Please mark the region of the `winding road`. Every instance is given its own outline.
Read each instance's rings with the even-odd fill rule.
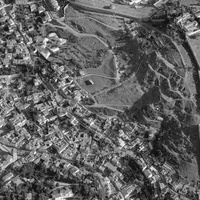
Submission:
[[[94,74],[90,73],[92,74],[87,73],[89,74],[86,74],[80,77],[76,77],[76,80],[85,78],[86,77],[91,76],[102,77],[103,78],[116,80],[118,78],[116,77],[110,77],[102,75]]]
[[[118,30],[120,30],[120,28],[117,28],[109,25],[98,20],[91,17],[69,17],[67,18],[68,20],[73,19],[88,19],[94,21],[95,21],[100,24],[102,24],[102,25],[107,27],[111,29]]]
[[[87,6],[74,2],[70,2],[70,6],[71,6],[76,9],[81,10],[98,13],[100,14],[113,15],[125,18],[132,19],[141,24],[144,28],[152,30],[154,30],[157,32],[170,39],[170,40],[178,51],[182,61],[183,65],[186,66],[186,63],[179,47],[175,42],[171,40],[171,38],[162,31],[142,21],[142,19],[136,18],[130,15],[126,14],[118,13],[115,11],[111,10],[107,10],[94,7]],[[107,43],[106,43],[101,39],[97,36],[92,34],[80,33],[76,31],[72,28],[63,22],[62,19],[56,18],[55,20],[60,24],[62,25],[60,26],[56,25],[48,24],[49,25],[60,28],[65,29],[74,35],[78,37],[92,37],[100,41],[105,47],[109,49],[113,55],[115,59],[115,64],[117,72],[118,72],[117,60],[117,59],[114,53],[109,47]],[[114,86],[110,88],[108,88],[97,93],[93,96],[93,99],[95,99],[94,97],[106,92],[107,92],[120,86],[126,82],[128,80],[136,75],[134,73],[130,78],[125,81],[121,83],[119,83]],[[185,99],[185,97],[178,91],[173,91],[171,88],[171,84],[168,79],[161,74],[159,74],[162,78],[166,79],[169,86],[172,91],[178,93],[181,97]],[[116,79],[115,77],[111,79],[115,79],[119,80],[119,73],[117,73]],[[157,74],[159,72],[155,72],[156,71],[150,66],[149,66],[152,71],[153,71]],[[98,76],[100,77],[100,75],[93,74],[89,74],[85,76],[93,75]],[[68,6],[67,5],[64,9],[64,15],[65,17],[65,12]],[[107,25],[92,18],[91,19],[103,24]],[[106,78],[112,78],[110,77],[102,76],[101,77]],[[78,84],[79,87],[83,88]],[[90,17],[86,17],[89,18],[90,20]]]
[[[60,25],[55,25],[50,23],[46,23],[46,25],[63,29],[67,30],[69,32],[77,37],[81,38],[82,37],[92,37],[96,39],[102,43],[108,50],[113,55],[114,59],[114,64],[117,72],[116,77],[109,77],[101,75],[93,74],[88,74],[82,77],[78,78],[78,77],[74,79],[74,81],[78,87],[79,87],[87,93],[92,99],[96,101],[93,95],[92,95],[83,88],[77,81],[79,79],[81,79],[87,76],[94,76],[101,77],[105,78],[112,79],[116,80],[118,82],[120,78],[120,76],[118,70],[118,63],[117,58],[113,51],[110,49],[108,44],[106,43],[101,39],[97,36],[93,34],[81,33],[80,33],[76,31],[68,25],[63,22],[60,19],[56,18],[55,19]],[[109,88],[110,91],[113,88]],[[119,111],[122,112],[122,110]],[[121,82],[120,84],[122,84]],[[115,86],[116,88],[116,85]]]
[[[109,48],[108,44],[106,43],[97,36],[92,34],[82,33],[80,33],[71,28],[71,27],[63,22],[58,20],[57,18],[56,21],[61,24],[63,25],[58,26],[60,25],[55,25],[50,23],[46,23],[46,25],[49,25],[53,27],[64,29],[68,31],[75,36],[80,38],[83,37],[92,37],[100,41],[105,47]]]

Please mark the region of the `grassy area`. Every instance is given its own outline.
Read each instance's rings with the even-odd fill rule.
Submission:
[[[103,57],[102,59],[103,61],[101,65],[97,68],[87,68],[86,70],[86,74],[93,74],[106,76],[111,77],[116,77],[116,69],[114,61],[114,58],[112,54],[110,52],[108,55]]]
[[[100,91],[104,89],[109,88],[115,84],[115,81],[113,80],[101,77],[93,76],[89,76],[85,77],[79,80],[78,81],[81,86],[82,87],[90,93],[92,94]],[[85,82],[87,80],[91,80],[95,83],[92,85],[86,85]]]
[[[96,98],[99,104],[108,104],[113,105],[120,106],[120,105],[125,107],[130,106],[135,103],[138,99],[140,99],[143,94],[143,93],[136,79],[134,78],[133,78],[125,84],[121,86],[104,93],[100,94],[101,95],[96,96]]]
[[[88,13],[85,13],[86,16],[103,23],[104,24],[108,25],[109,26],[117,29],[122,28],[122,24],[124,23],[124,19],[122,18],[117,17],[115,16],[111,16],[103,15],[92,13],[86,12]]]
[[[200,53],[200,36],[195,37],[194,39],[190,38],[188,38],[188,42],[189,42],[192,49],[196,56],[196,58],[198,62],[198,63],[200,67],[200,55],[199,57]]]

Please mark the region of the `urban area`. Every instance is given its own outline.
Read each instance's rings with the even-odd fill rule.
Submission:
[[[167,160],[157,148],[162,140],[162,134],[155,132],[148,133],[137,121],[124,121],[119,116],[111,117],[104,117],[93,112],[86,106],[87,102],[94,102],[89,93],[79,87],[75,78],[80,75],[81,71],[73,70],[64,65],[49,61],[68,41],[54,32],[49,33],[46,37],[42,36],[43,27],[49,23],[55,24],[54,15],[65,7],[70,6],[70,1],[66,1],[63,6],[55,0],[42,1],[14,0],[0,0],[0,100],[0,133],[1,137],[0,144],[0,199],[11,200],[23,199],[28,200],[59,200],[64,199],[107,200],[172,200],[195,200],[200,199],[200,182],[185,181],[179,174],[175,167]],[[136,10],[148,4],[160,11],[162,8],[162,13],[154,14],[149,19],[144,19],[144,23],[149,24],[155,29],[164,30],[175,42],[180,43],[190,37],[198,37],[200,17],[200,10],[193,8],[178,9],[174,12],[174,6],[179,7],[179,1],[172,5],[171,1],[125,0],[114,1],[122,5],[128,5]],[[155,43],[149,43],[151,35],[141,41],[141,49],[147,56],[164,44],[162,37],[152,36],[157,38]],[[124,27],[133,37],[137,37],[138,31],[131,31],[137,26],[137,22],[129,20]],[[91,86],[95,83],[89,79],[84,83]],[[112,3],[107,10],[116,10]],[[158,115],[157,120],[163,121],[162,117]]]

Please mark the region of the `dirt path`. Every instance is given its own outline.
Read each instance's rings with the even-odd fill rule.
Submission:
[[[112,107],[111,106],[126,107],[131,107],[131,105],[114,105],[108,104],[110,105],[106,104],[93,104],[95,105],[87,106],[85,107],[92,108],[107,108],[113,110],[115,110],[119,112],[124,112],[124,110]]]
[[[149,63],[148,65],[150,70],[154,72],[157,76],[161,77],[166,80],[168,84],[169,90],[177,94],[183,99],[188,100],[186,101],[191,101],[191,99],[188,99],[182,95],[180,91],[176,90],[173,90],[169,79],[160,73],[153,69],[153,68]]]
[[[51,26],[60,28],[65,29],[77,37],[92,37],[98,40],[107,48],[108,48],[108,52],[109,50],[112,55],[113,55],[114,59],[114,63],[116,71],[117,71],[116,80],[119,81],[120,77],[120,75],[118,71],[119,67],[118,69],[118,63],[117,58],[115,54],[109,47],[107,43],[106,43],[101,39],[97,36],[93,34],[81,33],[80,33],[76,31],[68,25],[63,22],[59,19],[54,19],[59,23],[63,25],[63,26],[54,25],[50,23],[46,23],[46,24]]]
[[[158,58],[162,60],[165,64],[165,65],[171,69],[179,78],[184,79],[183,77],[179,75],[175,69],[175,67],[170,63],[158,52],[156,54]]]
[[[141,67],[144,60],[145,59],[141,59],[141,61],[139,65],[137,70],[135,70],[137,71],[133,73],[129,78],[122,82],[115,85],[111,87],[101,91],[95,94],[94,93],[94,97],[106,92],[107,92],[121,86],[130,80],[135,77],[140,68]]]
[[[71,20],[76,19],[89,19],[97,22],[98,23],[103,25],[109,28],[116,30],[120,30],[120,28],[118,28],[111,26],[96,19],[91,17],[69,17],[67,18],[68,20],[73,19]]]
[[[57,22],[61,24],[64,26],[55,25],[50,23],[46,23],[46,25],[48,25],[58,28],[65,29],[69,32],[77,37],[81,38],[82,37],[92,37],[100,41],[105,47],[109,48],[108,44],[105,43],[105,42],[95,35],[91,34],[84,33],[80,33],[76,31],[72,28],[66,24],[61,21],[57,20],[55,21],[59,21]]]

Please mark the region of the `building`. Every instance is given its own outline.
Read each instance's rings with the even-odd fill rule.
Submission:
[[[60,7],[57,1],[58,0],[50,0],[50,2],[53,8],[57,11],[59,11]]]
[[[24,5],[28,4],[28,0],[15,0],[15,3],[18,5]]]
[[[38,8],[38,10],[39,14],[45,11],[46,9],[42,6],[40,5]]]
[[[48,50],[44,49],[41,48],[39,51],[44,57],[44,58],[48,59],[51,54]]]
[[[32,13],[33,12],[37,11],[37,5],[33,3],[33,4],[30,5],[30,9]]]
[[[106,167],[113,172],[116,172],[116,167],[114,166],[109,162],[107,162],[104,166]]]
[[[149,0],[131,0],[128,4],[131,6],[135,7],[136,9],[141,8],[145,5],[143,4],[147,4]]]
[[[122,190],[121,191],[122,195],[126,198],[124,199],[129,199],[130,194],[136,189],[136,185],[131,185],[127,187]]]
[[[192,36],[200,33],[200,29],[197,29],[197,30],[186,33],[188,36]]]
[[[48,22],[52,20],[52,18],[50,14],[50,13],[45,11],[45,18],[44,23]]]
[[[197,18],[200,18],[200,11],[197,11],[195,14],[196,19]]]
[[[199,26],[197,21],[193,20],[192,15],[189,13],[184,13],[183,16],[180,16],[175,19],[177,20],[175,20],[177,25],[181,27],[180,28],[184,30],[187,36],[192,36],[200,33],[200,26]]]
[[[162,6],[168,2],[170,0],[158,0],[155,4],[154,2],[154,6],[158,8]]]
[[[88,87],[90,85],[94,85],[94,84],[93,80],[89,79],[90,80],[86,80],[85,83]]]
[[[177,17],[175,21],[176,21],[176,22],[179,26],[183,26],[191,17],[191,14],[189,13],[185,13],[181,16]]]
[[[13,176],[13,173],[9,172],[11,173],[9,173],[2,178],[3,182],[7,182],[8,181],[12,178],[13,178],[14,174]]]
[[[5,122],[3,118],[1,116],[0,119],[0,128],[2,128],[5,124]]]
[[[129,6],[130,4],[131,6],[134,5],[134,6],[139,4],[142,3],[142,0],[131,0],[131,2],[129,2]]]
[[[59,190],[54,191],[52,195],[53,200],[64,200],[68,198],[73,197],[73,195],[72,191],[68,188],[64,190],[65,189],[63,189],[59,191]]]

